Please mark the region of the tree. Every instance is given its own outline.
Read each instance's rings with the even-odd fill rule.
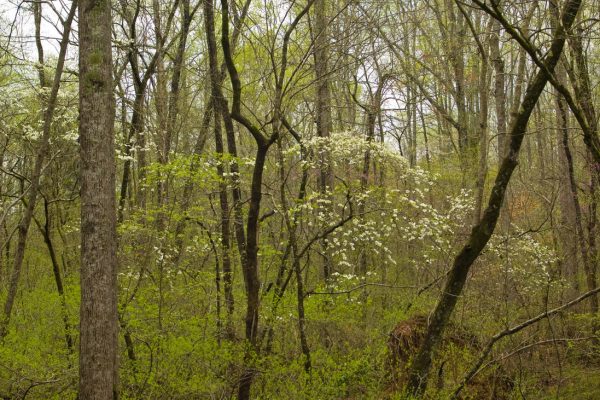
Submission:
[[[246,291],[247,301],[245,324],[245,335],[249,348],[245,358],[250,362],[253,352],[257,350],[256,346],[258,337],[259,327],[260,288],[258,255],[259,245],[258,241],[260,210],[262,198],[262,186],[267,154],[270,148],[280,136],[280,129],[282,122],[282,103],[285,93],[288,52],[291,35],[295,30],[302,17],[307,13],[316,0],[309,0],[286,28],[284,32],[281,54],[281,62],[278,69],[274,67],[274,74],[275,84],[273,109],[271,111],[274,124],[273,132],[267,133],[244,115],[241,108],[241,102],[242,88],[239,74],[233,57],[229,32],[229,5],[227,0],[221,0],[222,22],[222,33],[221,42],[233,92],[231,115],[232,119],[242,125],[253,137],[257,147],[252,176],[249,207],[246,226],[246,241],[244,247],[244,252],[241,256],[242,260],[242,269]],[[238,399],[243,400],[249,399],[254,372],[248,365],[241,377],[238,392]]]
[[[111,37],[112,22],[110,0],[82,0],[79,9],[79,104],[80,122],[79,127],[81,167],[81,265],[80,350],[79,397],[83,399],[115,399],[119,398],[118,381],[117,265],[116,250],[116,214],[114,137],[115,103],[113,92]]]
[[[0,325],[0,340],[7,335],[11,315],[20,278],[26,248],[29,229],[36,205],[42,174],[42,169],[49,150],[51,129],[59,91],[72,23],[77,7],[77,1],[73,1],[68,15],[63,26],[63,34],[61,40],[57,66],[55,72],[49,97],[44,112],[42,134],[34,164],[27,195],[26,209],[18,228],[18,239],[13,268],[10,281],[9,290],[4,307],[4,313]],[[46,85],[43,71],[40,74],[40,85],[43,89]],[[39,60],[43,61],[43,55],[40,44],[38,47]],[[35,15],[36,21],[41,11],[37,10]],[[43,70],[43,62],[39,65]]]
[[[467,243],[456,257],[447,279],[442,295],[437,304],[421,345],[410,366],[409,375],[408,392],[417,395],[423,393],[426,387],[433,353],[453,312],[468,276],[469,270],[491,237],[498,219],[506,190],[512,174],[518,163],[519,154],[530,116],[542,92],[561,56],[568,32],[575,19],[581,4],[580,0],[571,0],[566,3],[562,12],[561,24],[556,30],[553,36],[553,40],[546,56],[542,62],[542,66],[528,86],[517,115],[513,118],[509,131],[510,139],[507,156],[503,160],[497,174],[488,205],[481,219],[473,228]]]
[[[439,398],[575,397],[577,393],[600,393],[589,365],[598,355],[598,208],[599,162],[597,116],[599,79],[594,61],[600,53],[596,0],[583,1],[570,30],[564,27],[563,5],[577,0],[545,1],[415,0],[372,2],[345,0],[86,0],[81,11],[81,43],[66,29],[77,12],[76,3],[33,1],[0,6],[0,187],[0,302],[11,305],[0,348],[0,398],[279,398],[306,399],[411,397]],[[76,62],[81,44],[81,74]],[[564,48],[553,70],[558,47]]]

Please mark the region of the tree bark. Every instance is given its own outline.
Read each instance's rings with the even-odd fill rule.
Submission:
[[[79,91],[81,179],[81,278],[79,399],[107,400],[118,398],[118,347],[116,221],[114,137],[115,104],[113,93],[111,35],[112,29],[111,6],[110,0],[82,0],[79,15],[79,37],[80,41],[79,64]]]
[[[328,21],[326,9],[327,4],[327,0],[317,0],[315,3],[315,26],[314,49],[315,74],[317,82],[316,113],[317,136],[324,138],[328,138],[332,129],[331,100],[330,84],[328,63],[329,59],[329,44]],[[327,154],[323,154],[321,162],[323,166],[319,172],[319,188],[322,192],[333,189],[333,172]]]
[[[208,52],[212,99],[215,108],[214,117],[215,151],[222,158],[217,165],[217,172],[221,180],[219,191],[219,198],[221,217],[221,247],[225,305],[227,313],[226,330],[226,334],[229,338],[233,337],[232,315],[234,310],[233,283],[233,274],[231,262],[230,225],[227,183],[224,175],[225,167],[223,159],[224,149],[221,127],[222,116],[220,112],[222,104],[224,100],[220,86],[222,82],[220,70],[218,68],[217,48],[214,25],[214,13],[212,0],[204,0],[204,18]]]
[[[579,288],[579,276],[580,266],[579,261],[583,262],[580,244],[581,230],[577,227],[581,227],[581,212],[576,191],[577,207],[573,195],[573,187],[575,186],[574,177],[572,173],[573,166],[573,162],[569,144],[567,121],[568,116],[565,111],[564,99],[556,98],[556,123],[557,121],[556,137],[558,144],[558,154],[559,166],[558,170],[560,186],[558,196],[560,211],[560,229],[558,233],[559,242],[562,248],[562,274],[576,292]],[[579,213],[579,220],[577,216]]]
[[[490,58],[494,71],[494,94],[496,115],[498,142],[498,155],[501,160],[506,154],[506,148],[508,143],[506,133],[506,101],[505,78],[505,72],[504,63],[500,51],[500,40],[501,31],[499,22],[495,21],[493,24],[493,31],[490,36]]]
[[[465,85],[465,66],[464,55],[465,17],[460,13],[455,10],[455,2],[446,0],[446,8],[449,18],[449,28],[450,34],[449,41],[449,55],[450,63],[452,68],[454,84],[454,99],[456,103],[457,111],[457,122],[460,128],[458,130],[458,140],[461,159],[465,168],[467,167],[466,161],[472,156],[471,151],[473,140],[470,136],[466,102]]]
[[[45,73],[45,67],[44,52],[41,37],[42,6],[43,3],[40,1],[34,1],[33,4],[34,21],[35,27],[35,39],[38,57],[38,64],[37,66],[40,85],[43,88],[47,86],[46,78]]]
[[[315,5],[314,59],[314,66],[316,81],[316,103],[315,107],[317,135],[322,138],[329,138],[332,128],[331,95],[329,73],[329,39],[327,9],[327,0],[316,0]],[[322,196],[328,196],[329,192],[333,191],[334,186],[333,171],[330,161],[330,155],[326,152],[322,152],[319,156],[320,165],[318,181],[318,188]],[[331,255],[326,241],[322,241],[321,246],[323,250],[323,276],[325,281],[329,281],[333,269]],[[322,212],[326,213],[330,212],[331,207],[325,203],[319,206]]]
[[[371,103],[364,108],[366,112],[366,128],[365,137],[366,141],[369,145],[374,141],[377,116],[380,112],[383,90],[387,76],[385,75],[380,75],[378,84],[374,94],[372,94]],[[360,182],[360,190],[363,194],[367,189],[369,180],[371,160],[371,152],[368,147],[363,156],[362,172]],[[359,260],[358,273],[362,279],[366,279],[368,259],[367,255],[368,247],[365,243],[362,247]],[[359,203],[358,211],[358,215],[363,223],[365,219],[365,202],[364,200]]]
[[[479,100],[480,104],[479,117],[480,138],[479,141],[479,162],[476,183],[476,193],[473,225],[477,224],[481,216],[481,211],[484,198],[486,177],[487,175],[488,143],[488,125],[489,95],[488,97],[490,79],[488,71],[488,55],[486,49],[480,49],[482,58],[479,81]],[[492,32],[490,43],[491,50],[493,50],[495,36]],[[504,122],[500,120],[504,117],[498,116],[499,124]],[[498,83],[496,80],[496,91]],[[498,103],[496,107],[498,112]],[[495,74],[498,75],[498,70]],[[502,61],[499,62],[503,65]]]

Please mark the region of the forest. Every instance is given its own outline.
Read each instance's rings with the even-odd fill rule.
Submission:
[[[75,399],[79,400],[176,399],[406,400],[411,399],[600,399],[599,229],[600,165],[600,2],[589,0],[0,0],[0,399]]]

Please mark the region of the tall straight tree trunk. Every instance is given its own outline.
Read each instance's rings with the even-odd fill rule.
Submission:
[[[162,3],[158,0],[152,0],[152,9],[155,28],[156,42],[158,56],[155,79],[155,91],[154,102],[156,114],[157,128],[157,154],[158,162],[162,165],[166,165],[169,161],[169,155],[171,136],[168,126],[168,107],[167,72],[165,68],[165,38],[162,32]],[[165,214],[163,208],[166,204],[168,187],[167,182],[168,177],[161,172],[157,172],[158,177],[156,185],[156,198],[158,211],[156,218],[156,227],[158,232],[162,232],[165,227]],[[163,278],[163,269],[161,263],[159,280],[162,282]],[[162,301],[160,301],[159,310],[161,309]],[[162,290],[160,290],[161,294],[162,299]]]
[[[409,164],[412,168],[416,166],[416,144],[414,141],[415,137],[415,133],[413,131],[413,118],[417,116],[414,113],[415,109],[414,105],[413,92],[411,85],[407,85],[406,90],[406,129],[407,145],[406,145],[408,156]]]
[[[581,255],[581,259],[585,274],[588,290],[594,289],[596,285],[595,266],[591,263],[591,259],[588,251],[588,243],[585,237],[582,210],[578,192],[577,184],[575,180],[574,163],[573,157],[569,143],[569,121],[567,107],[564,100],[561,96],[557,96],[556,102],[557,110],[557,118],[558,128],[560,132],[561,147],[566,163],[566,167],[565,172],[567,176],[569,199],[574,212],[574,220],[577,246]],[[597,296],[590,296],[590,311],[595,315],[598,310],[598,300]],[[578,279],[577,275],[573,278]]]
[[[41,35],[42,7],[43,3],[39,1],[33,2],[33,7],[35,30],[35,39],[38,57],[38,62],[37,66],[40,85],[43,88],[47,86],[47,85],[44,67],[45,67],[44,53]]]
[[[369,145],[374,141],[377,117],[380,111],[382,98],[383,89],[385,84],[386,76],[380,75],[378,85],[372,97],[371,102],[365,109],[366,113],[366,126],[365,139]],[[360,182],[360,189],[361,193],[365,193],[369,180],[371,160],[371,152],[368,147],[363,156],[363,161],[362,172]],[[366,279],[368,259],[367,254],[368,247],[365,243],[362,247],[359,260],[358,273],[363,279]],[[365,215],[365,202],[361,201],[358,208],[359,217],[364,223]]]
[[[114,135],[115,103],[113,89],[111,40],[112,34],[111,2],[107,0],[82,0],[79,15],[79,94],[81,177],[81,274],[79,399],[109,400],[118,398],[118,347],[116,218]]]
[[[132,162],[131,158],[133,153],[133,140],[142,132],[144,123],[143,118],[144,107],[145,85],[143,86],[134,83],[135,92],[135,99],[133,105],[131,124],[128,135],[125,142],[124,150],[124,154],[126,158],[124,163],[120,191],[118,206],[118,222],[121,223],[124,221],[124,212],[130,183],[130,179],[132,172]],[[137,80],[134,77],[134,82]]]
[[[494,71],[494,94],[496,115],[498,142],[498,155],[500,160],[505,156],[507,144],[506,127],[506,118],[507,114],[506,107],[505,70],[505,66],[500,51],[500,38],[501,32],[500,25],[497,21],[493,21],[493,31],[490,37],[490,58]]]
[[[597,137],[598,123],[596,108],[593,99],[591,82],[587,60],[584,56],[584,49],[582,41],[581,30],[578,35],[573,35],[569,38],[569,42],[575,62],[576,72],[570,75],[576,94],[588,124],[589,131],[591,136]],[[592,146],[588,145],[589,166],[591,178],[590,191],[589,221],[588,226],[589,265],[586,271],[586,279],[588,287],[597,285],[597,266],[598,258],[596,241],[597,225],[597,202],[596,191],[597,185],[600,180],[600,166],[594,160],[594,156]],[[598,295],[593,295],[590,299],[590,309],[595,315],[598,311]],[[593,327],[595,331],[598,329],[597,322]]]
[[[593,171],[590,180],[590,196],[588,213],[589,217],[587,228],[588,234],[588,241],[590,268],[587,275],[588,283],[588,287],[593,284],[595,288],[597,284],[597,268],[598,258],[597,237],[598,231],[597,208],[598,201],[597,196],[597,175],[596,177]],[[595,316],[598,311],[598,300],[595,294],[590,301],[591,309]],[[593,328],[595,332],[598,330],[598,323],[594,322]],[[588,158],[591,160],[592,156],[588,154]]]
[[[328,64],[329,58],[329,50],[328,21],[326,9],[327,4],[327,0],[317,0],[315,3],[315,48],[314,52],[315,72],[317,82],[316,115],[317,133],[319,137],[328,138],[332,129],[331,100],[329,72]],[[324,153],[322,162],[324,166],[319,170],[319,190],[324,191],[333,189],[333,172],[328,159],[328,155]]]
[[[322,138],[329,138],[332,128],[331,98],[329,73],[329,37],[327,11],[327,0],[316,0],[315,5],[314,59],[314,65],[316,80],[316,121],[317,135]],[[320,192],[323,196],[327,196],[328,191],[332,191],[334,186],[333,172],[328,153],[324,151],[320,156],[320,165],[318,186]],[[328,281],[332,272],[332,263],[331,256],[326,240],[320,241],[323,249],[324,260],[323,263],[323,278]],[[330,206],[324,203],[321,207],[321,212],[326,213],[330,212]]]
[[[304,282],[302,274],[302,270],[300,262],[301,258],[298,254],[298,249],[295,239],[292,243],[293,263],[292,267],[296,276],[297,286],[296,288],[298,323],[298,329],[299,333],[301,350],[304,356],[304,366],[305,372],[310,373],[312,366],[310,349],[306,332],[306,322],[304,301],[305,297]]]
[[[479,162],[476,183],[476,192],[474,216],[473,225],[476,225],[479,221],[484,198],[486,177],[487,173],[488,145],[488,122],[489,100],[488,94],[489,90],[490,75],[488,69],[488,57],[486,49],[480,49],[483,53],[480,71],[479,84],[479,97],[480,101],[479,120],[480,135],[479,144]],[[490,43],[492,48],[494,43]],[[500,117],[497,119],[500,121]]]
[[[239,166],[237,162],[238,154],[233,118],[229,110],[229,105],[222,92],[221,85],[219,85],[219,107],[224,124],[226,134],[227,148],[229,154],[232,158],[232,162],[230,162],[230,171],[232,178],[232,186],[233,214],[234,218],[233,223],[236,240],[242,266],[246,264],[246,233],[244,229],[243,204],[240,182]],[[234,28],[231,39],[231,52],[235,49],[237,43],[252,0],[246,0],[243,6],[240,16],[234,22]],[[220,79],[222,83],[226,75],[227,67],[225,60],[221,68],[221,74]]]
[[[570,179],[573,177],[570,171],[573,168],[568,136],[568,128],[565,124],[568,117],[565,108],[564,99],[557,98],[555,103],[556,111],[556,138],[558,145],[557,152],[559,163],[558,170],[560,187],[559,185],[558,201],[560,209],[560,217],[559,222],[561,226],[558,232],[558,237],[560,245],[562,249],[562,273],[564,277],[575,291],[579,290],[579,274],[580,268],[581,254],[580,242],[577,238],[581,237],[581,231],[577,228],[581,221],[577,222],[577,214],[573,195],[572,184],[576,184]],[[580,210],[579,214],[581,218]]]
[[[48,155],[52,123],[58,95],[71,28],[77,7],[77,0],[74,0],[64,24],[57,63],[51,90],[43,116],[43,128],[31,178],[26,208],[18,228],[17,247],[15,251],[13,269],[10,278],[8,293],[4,306],[4,313],[0,325],[0,339],[4,338],[8,332],[8,328],[20,278],[26,248],[28,232],[35,208],[42,175],[42,167]],[[45,85],[45,80],[41,77],[41,84]]]
[[[164,150],[167,155],[170,153],[173,141],[177,142],[177,130],[177,120],[180,110],[181,82],[185,64],[185,52],[191,24],[196,8],[192,11],[190,8],[190,0],[182,0],[181,3],[182,12],[178,46],[172,68],[173,70],[170,84],[170,88],[167,119],[167,136],[165,139]]]
[[[453,74],[454,86],[454,98],[457,109],[457,122],[459,126],[458,133],[458,140],[461,159],[466,173],[466,168],[468,168],[468,160],[474,155],[470,153],[474,140],[470,136],[470,132],[468,119],[465,89],[465,69],[464,50],[465,26],[465,17],[455,9],[456,5],[453,1],[446,0],[446,10],[448,14],[450,27],[449,28],[451,34],[449,46],[450,53],[449,56]]]
[[[367,131],[365,137],[368,144],[372,143],[375,132],[375,123],[378,110],[377,99],[373,99],[373,106],[368,109],[366,117],[367,119]],[[360,184],[360,192],[365,194],[369,181],[371,158],[371,152],[369,148],[367,148],[363,156],[363,163]],[[361,247],[359,259],[358,274],[362,279],[366,279],[368,267],[368,246],[365,242]],[[359,203],[358,210],[360,221],[365,222],[365,200],[363,200]],[[374,96],[377,98],[380,96],[376,95]]]
[[[225,304],[227,313],[226,330],[227,337],[233,337],[233,333],[232,316],[234,309],[233,284],[233,274],[231,262],[230,223],[227,183],[224,175],[225,169],[225,165],[223,157],[224,153],[224,147],[221,126],[222,116],[220,111],[224,100],[220,86],[222,83],[221,75],[218,65],[217,48],[214,24],[214,12],[212,0],[204,0],[204,18],[209,59],[209,69],[211,85],[212,102],[216,110],[214,118],[215,150],[221,159],[217,166],[217,172],[221,180],[219,191],[219,199],[221,215],[221,251]]]
[[[141,131],[142,132],[144,123],[143,116],[145,97],[145,91],[150,74],[146,74],[144,78],[140,78],[138,57],[132,45],[127,54],[128,62],[130,66],[133,78],[133,85],[135,96],[133,105],[131,121],[127,137],[125,137],[124,150],[125,161],[123,167],[123,173],[121,183],[118,205],[118,223],[122,223],[124,219],[124,211],[130,183],[130,178],[132,174],[132,162],[131,157],[133,152],[134,141]],[[140,9],[140,1],[137,1],[136,8],[133,17],[128,21],[129,25],[129,38],[134,44],[137,39],[137,32],[136,27]],[[123,6],[123,14],[127,17],[127,7]]]
[[[245,337],[252,350],[246,353],[246,359],[249,360],[256,348],[259,321],[260,283],[258,271],[258,239],[260,207],[262,196],[262,182],[267,153],[270,145],[258,144],[252,178],[250,200],[246,228],[247,235],[246,239],[244,263],[242,269],[246,291]],[[250,396],[251,385],[254,377],[255,372],[248,368],[246,368],[241,377],[238,389],[238,400],[248,400]]]
[[[297,235],[297,214],[290,211],[286,193],[286,187],[285,164],[281,142],[280,138],[277,142],[277,152],[279,164],[279,175],[280,183],[279,187],[281,204],[283,212],[283,216],[288,234],[289,251],[291,252],[292,258],[292,269],[295,275],[297,282],[297,288],[296,295],[297,299],[298,329],[301,350],[304,356],[304,368],[308,374],[312,368],[310,348],[307,339],[306,330],[304,299],[305,295],[304,290],[304,279],[302,275],[302,270],[300,262],[302,257],[299,253]],[[280,269],[280,276],[278,276],[278,284],[276,290],[276,301],[273,312],[283,295],[282,282],[284,270]],[[269,326],[269,332],[268,347],[270,347],[272,338],[272,326]],[[301,187],[299,198],[302,199],[304,195],[304,189]],[[301,185],[305,182],[306,174],[304,169],[303,177]]]
[[[518,163],[519,154],[530,116],[536,104],[559,60],[566,40],[567,33],[574,21],[581,4],[581,0],[569,0],[565,5],[562,15],[562,24],[556,29],[548,52],[542,61],[544,68],[540,68],[529,84],[526,91],[518,113],[512,121],[510,131],[510,142],[506,156],[500,165],[487,207],[479,223],[474,226],[467,242],[456,257],[448,275],[444,288],[432,315],[422,343],[412,361],[409,368],[407,389],[410,394],[417,396],[424,393],[427,385],[433,354],[442,337],[444,331],[462,292],[471,267],[493,234],[500,212],[510,179]]]

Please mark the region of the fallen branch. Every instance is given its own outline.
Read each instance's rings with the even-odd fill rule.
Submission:
[[[543,340],[528,344],[518,348],[507,354],[492,360],[483,365],[475,375],[486,369],[492,365],[507,359],[513,356],[521,353],[534,347],[539,346],[550,344],[563,343],[563,344],[583,341],[592,340],[597,340],[599,337],[595,335],[591,336],[579,338],[560,338]]]
[[[305,293],[305,297],[312,295],[337,295],[348,294],[366,287],[371,286],[388,288],[399,289],[418,289],[418,286],[398,286],[376,283],[362,283],[362,284],[347,290],[332,292],[324,292],[310,291]]]
[[[558,307],[540,314],[520,324],[496,334],[489,341],[485,347],[480,357],[464,378],[460,385],[456,388],[451,398],[456,399],[465,386],[479,371],[484,361],[488,357],[496,342],[505,337],[514,334],[531,325],[545,318],[549,317],[577,304],[595,294],[600,292],[600,287],[597,287],[566,303]]]

